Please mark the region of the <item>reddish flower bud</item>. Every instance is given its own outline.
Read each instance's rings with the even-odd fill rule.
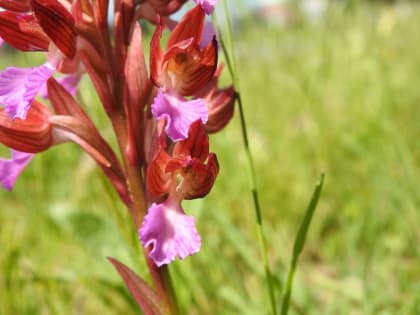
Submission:
[[[157,199],[163,198],[168,193],[173,196],[178,195],[177,199],[193,199],[203,197],[208,194],[213,184],[218,173],[219,167],[216,156],[212,153],[209,154],[209,145],[208,138],[203,125],[199,119],[191,125],[188,138],[187,139],[176,143],[172,153],[172,157],[167,154],[162,147],[159,152],[149,166],[147,172],[147,188],[151,195]]]
[[[175,92],[180,95],[184,96],[193,95],[205,85],[212,77],[217,65],[217,43],[214,38],[205,48],[201,48],[201,40],[205,15],[200,6],[197,6],[189,11],[177,25],[169,38],[166,51],[162,53],[160,41],[164,27],[161,20],[156,29],[151,42],[151,53],[150,57],[151,73],[151,78],[155,85]]]
[[[192,199],[201,198],[207,195],[210,191],[213,185],[219,170],[218,162],[215,154],[211,153],[208,157],[207,164],[202,163],[195,159],[189,160],[181,160],[173,158],[168,163],[165,170],[167,173],[171,173],[175,175],[172,184],[175,185],[175,192],[180,195],[184,199]]]
[[[177,172],[177,191],[182,195],[184,199],[190,199],[201,198],[208,194],[212,187],[219,170],[218,162],[215,154],[209,152],[209,140],[203,124],[198,120],[191,125],[187,139],[176,143],[172,154],[173,158],[166,166],[166,172]]]

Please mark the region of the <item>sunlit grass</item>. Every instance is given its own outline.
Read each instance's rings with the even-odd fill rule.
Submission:
[[[420,233],[418,227],[420,220],[420,168],[420,93],[418,87],[420,80],[420,7],[405,8],[361,7],[353,11],[332,7],[325,21],[314,24],[297,24],[283,28],[247,21],[237,27],[235,47],[246,114],[256,166],[269,248],[270,263],[280,287],[284,280],[292,250],[293,240],[319,172],[324,170],[327,176],[323,191],[295,277],[291,314],[420,314]],[[0,192],[0,314],[107,314],[138,313],[106,256],[118,258],[145,276],[146,272],[137,261],[132,229],[125,212],[93,163],[74,145],[66,144],[39,155],[19,180],[13,193]],[[171,266],[182,314],[265,314],[269,310],[256,234],[255,224],[238,119],[234,120],[224,131],[212,137],[212,149],[219,157],[221,172],[212,193],[204,199],[184,203],[186,211],[197,216],[203,245],[201,253]],[[90,91],[83,94],[83,100],[91,113],[97,113],[95,95]],[[1,65],[34,64],[35,60],[1,57]],[[98,119],[104,134],[109,133],[105,118]]]

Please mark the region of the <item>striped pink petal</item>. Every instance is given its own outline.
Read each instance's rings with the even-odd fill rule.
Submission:
[[[157,119],[166,119],[166,126],[165,130],[168,136],[174,141],[179,141],[187,138],[190,125],[195,121],[199,119],[205,124],[208,118],[208,110],[204,100],[200,99],[188,100],[180,96],[166,92],[161,89],[160,88],[151,109],[153,116]]]
[[[145,248],[151,247],[150,256],[157,266],[168,264],[177,258],[182,259],[195,253],[199,252],[201,245],[201,239],[196,229],[194,218],[185,214],[179,203],[169,197],[166,201],[160,204],[153,203],[150,207],[142,225],[138,232],[141,242]]]
[[[0,73],[0,105],[4,106],[8,115],[13,119],[18,118],[25,119],[28,111],[33,100],[47,80],[53,73],[56,69],[49,63],[47,62],[40,66],[28,68],[23,68],[9,67]]]

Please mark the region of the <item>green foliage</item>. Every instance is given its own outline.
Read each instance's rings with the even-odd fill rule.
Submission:
[[[295,275],[290,314],[415,314],[420,312],[420,252],[419,248],[420,196],[418,192],[420,185],[420,112],[418,83],[420,79],[420,9],[415,6],[383,7],[362,5],[349,12],[339,7],[331,7],[325,20],[318,23],[280,27],[247,21],[234,35],[239,76],[260,194],[269,257],[279,295],[290,262],[294,240],[315,180],[322,169],[327,178]],[[74,145],[65,144],[37,156],[20,180],[12,194],[0,190],[0,314],[140,314],[106,256],[116,257],[145,277],[146,273],[128,215],[91,160]],[[184,203],[187,212],[196,215],[203,242],[201,253],[170,266],[182,314],[269,314],[269,304],[264,283],[264,270],[260,260],[252,201],[249,191],[238,115],[232,124],[212,138],[212,150],[217,152],[221,166],[221,173],[211,194],[204,199]],[[91,89],[82,95],[88,111],[95,114],[105,136],[110,133],[105,119],[96,107],[97,99]],[[2,56],[1,65],[34,63],[34,60],[17,60]]]

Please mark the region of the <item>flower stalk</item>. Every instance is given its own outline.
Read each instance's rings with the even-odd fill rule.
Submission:
[[[235,87],[235,91],[238,106],[242,136],[247,163],[247,169],[255,214],[256,220],[257,237],[261,256],[263,261],[264,269],[272,315],[277,315],[277,305],[274,290],[273,276],[269,265],[266,242],[263,225],[262,212],[259,200],[259,196],[256,181],[256,173],[249,141],[247,128],[241,95],[240,86],[233,46],[232,37],[232,29],[228,12],[229,12],[227,1],[223,0],[225,21],[227,28],[226,37],[229,47],[226,46],[226,42],[221,38],[221,46],[224,53],[227,65]]]

